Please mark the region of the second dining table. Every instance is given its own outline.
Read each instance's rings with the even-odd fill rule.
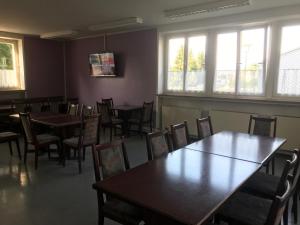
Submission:
[[[230,132],[225,131],[213,135],[209,141],[205,139],[194,143],[194,145],[183,148],[170,153],[164,157],[148,162],[132,169],[124,173],[96,183],[92,186],[98,191],[103,192],[132,204],[142,209],[145,215],[149,215],[146,219],[146,224],[158,224],[155,220],[156,216],[163,217],[182,224],[194,225],[204,224],[209,221],[212,217],[223,204],[229,198],[254,174],[261,168],[263,163],[267,160],[284,144],[286,140],[281,138],[263,138],[242,133]],[[249,158],[245,157],[248,153]]]

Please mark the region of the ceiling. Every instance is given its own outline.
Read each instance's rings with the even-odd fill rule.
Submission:
[[[165,24],[212,17],[220,16],[257,10],[296,4],[300,4],[300,0],[252,0],[253,4],[250,6],[225,10],[211,13],[205,13],[188,17],[172,20],[164,17],[163,10],[193,5],[214,0],[19,0],[0,0],[0,31],[12,32],[17,33],[39,35],[45,33],[71,29],[77,30],[82,34],[88,34],[87,26],[92,25],[96,25],[102,23],[129,17],[142,17],[144,20],[144,26],[149,27],[154,27]]]

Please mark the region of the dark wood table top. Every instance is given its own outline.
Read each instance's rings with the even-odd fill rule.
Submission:
[[[192,225],[205,223],[228,198],[252,175],[262,166],[260,164],[221,156],[193,150],[185,149],[180,149],[169,154],[165,157],[151,161],[128,171],[124,173],[94,184],[94,189],[100,189],[104,192],[136,205],[145,209],[173,219],[181,223]]]
[[[64,127],[68,126],[77,125],[81,123],[81,120],[79,116],[74,116],[66,114],[55,113],[49,112],[44,112],[42,113],[32,113],[30,114],[32,122],[33,122],[49,126],[54,127]],[[19,119],[19,114],[13,114],[9,116],[12,118]]]
[[[195,142],[185,147],[186,148],[199,151],[233,158],[238,159],[249,161],[262,164],[270,158],[286,141],[286,139],[280,138],[275,138],[253,135],[245,133],[234,132],[230,131],[222,131],[200,141]]]
[[[115,110],[122,111],[126,111],[137,110],[142,108],[142,106],[132,105],[116,105],[118,106],[114,106],[113,109]]]

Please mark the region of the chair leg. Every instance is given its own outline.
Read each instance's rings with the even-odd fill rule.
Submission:
[[[283,225],[288,225],[289,210],[289,206],[288,208],[289,204],[289,200],[287,203],[287,205],[284,212],[283,217]]]
[[[27,155],[28,149],[28,145],[29,144],[25,143],[24,150],[24,164],[28,163],[27,162]]]
[[[22,159],[22,158],[20,150],[19,142],[18,137],[15,141],[18,153],[18,156],[21,161]]]
[[[36,146],[35,149],[35,170],[37,170],[38,166],[38,152],[39,150]]]
[[[275,175],[275,157],[273,157],[272,160],[271,164],[272,166],[272,175]]]
[[[83,161],[85,161],[86,147],[83,147]]]
[[[292,211],[294,219],[294,224],[297,224],[298,222],[298,195],[297,190],[294,194],[293,198]]]
[[[8,141],[8,142],[10,153],[11,157],[13,154],[11,141]]]
[[[83,172],[82,171],[81,158],[81,148],[79,148],[78,151],[78,159],[79,173]]]
[[[112,142],[112,137],[113,131],[113,127],[110,127],[110,142]]]

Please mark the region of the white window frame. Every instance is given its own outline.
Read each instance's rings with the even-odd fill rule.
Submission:
[[[267,52],[268,42],[269,37],[268,36],[268,26],[266,25],[258,25],[260,26],[255,26],[245,27],[234,29],[221,30],[217,32],[215,37],[216,39],[216,45],[217,43],[217,35],[220,34],[232,33],[236,32],[237,34],[237,58],[236,67],[235,88],[234,93],[223,93],[214,91],[214,84],[216,76],[216,68],[213,75],[213,83],[212,92],[213,90],[212,96],[217,97],[243,98],[256,98],[260,99],[266,97],[266,92],[267,70],[267,62],[268,56]],[[240,63],[241,49],[241,32],[245,30],[251,30],[253,29],[264,29],[265,33],[264,38],[264,46],[263,67],[263,80],[264,80],[262,93],[260,94],[249,94],[239,93],[238,91],[238,87],[240,80],[240,67],[241,61]],[[217,45],[216,48],[215,55],[217,55],[217,50],[218,52]],[[215,66],[217,62],[217,58],[214,63],[215,63]]]
[[[2,36],[0,33],[0,42],[14,45],[14,60],[15,64],[14,64],[16,71],[17,82],[17,86],[15,87],[1,87],[0,85],[0,91],[12,91],[16,90],[16,91],[20,90],[24,90],[24,71],[23,52],[23,41],[21,38],[17,38],[5,36]]]
[[[276,34],[278,38],[276,40],[277,49],[275,49],[276,53],[274,57],[274,65],[276,62],[275,68],[273,80],[272,97],[276,100],[287,101],[300,102],[300,96],[286,95],[279,94],[277,91],[279,77],[280,63],[281,58],[280,57],[281,48],[282,40],[282,31],[284,27],[291,26],[300,26],[300,19],[295,19],[297,20],[291,20],[287,21],[279,22],[274,25],[274,29],[276,30]]]
[[[174,95],[181,95],[186,96],[184,95],[197,96],[204,96],[206,95],[207,87],[206,82],[207,84],[207,64],[208,42],[208,33],[206,32],[190,32],[186,33],[179,33],[166,36],[164,42],[164,47],[165,45],[164,52],[164,70],[163,87],[164,93]],[[202,91],[186,91],[185,88],[186,77],[188,56],[188,38],[192,37],[196,37],[199,36],[204,36],[206,37],[205,58],[205,71],[204,86],[204,90]],[[184,38],[185,40],[184,51],[184,55],[183,76],[183,90],[181,91],[173,90],[175,91],[169,90],[168,89],[168,69],[169,63],[168,59],[169,49],[169,41],[170,39],[174,39],[177,38]]]

